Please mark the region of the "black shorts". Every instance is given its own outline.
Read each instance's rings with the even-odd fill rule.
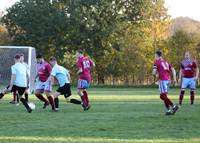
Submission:
[[[60,94],[65,96],[66,99],[67,97],[71,96],[71,88],[69,83],[65,83],[65,85],[61,87],[59,87],[56,91],[60,93]]]
[[[11,92],[16,92],[17,91],[20,97],[21,96],[22,96],[26,90],[26,87],[21,87],[14,85],[13,84],[13,88],[12,86]],[[6,88],[8,89],[10,86],[9,84]]]

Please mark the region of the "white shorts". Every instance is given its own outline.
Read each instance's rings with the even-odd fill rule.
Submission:
[[[182,78],[182,80],[181,89],[184,90],[187,88],[191,88],[189,89],[194,90],[196,89],[196,81],[194,77],[192,78]]]
[[[159,88],[160,94],[167,94],[170,86],[171,82],[167,80],[160,80],[159,83]]]
[[[41,82],[43,81],[38,81],[36,84],[36,92],[42,92],[40,93],[47,92],[51,92],[52,90],[52,86],[51,81]]]

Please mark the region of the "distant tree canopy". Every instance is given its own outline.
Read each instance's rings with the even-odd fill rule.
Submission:
[[[169,27],[171,20],[167,14],[167,10],[164,6],[164,0],[86,0],[55,0],[51,4],[49,0],[21,0],[7,10],[7,14],[2,18],[2,22],[5,24],[14,45],[27,45],[36,47],[37,52],[41,52],[46,55],[47,59],[51,54],[59,58],[59,62],[72,70],[72,77],[75,77],[75,60],[74,53],[76,49],[81,48],[96,62],[96,68],[94,72],[94,80],[96,83],[107,84],[150,84],[153,82],[151,73],[154,53],[157,49],[161,49],[168,54],[166,56],[176,60],[178,59],[169,52],[179,52],[181,44],[177,38],[185,41],[182,43],[186,43],[193,49],[198,42],[198,38],[194,37],[190,37],[183,38],[185,33],[181,36],[176,35],[173,37],[168,38],[169,34]],[[179,44],[177,46],[174,42]],[[173,61],[177,63],[179,61]]]

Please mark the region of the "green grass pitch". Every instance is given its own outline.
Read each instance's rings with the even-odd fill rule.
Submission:
[[[36,110],[30,114],[26,112],[22,105],[17,106],[7,103],[12,99],[9,94],[0,101],[0,143],[137,143],[148,143],[183,142],[187,143],[193,142],[200,143],[200,103],[198,95],[196,97],[196,102],[194,106],[190,106],[188,92],[184,99],[183,105],[177,113],[173,116],[165,116],[163,103],[160,101],[157,89],[151,88],[90,88],[89,91],[92,108],[86,112],[82,111],[81,106],[70,104],[65,102],[63,97],[60,97],[61,101],[60,104],[60,112],[56,113],[50,112],[50,106],[46,109],[42,109],[42,103],[37,100],[33,95],[30,95],[30,100],[36,104]],[[179,89],[171,89],[169,97],[173,99],[177,103],[178,99]],[[75,89],[73,89],[73,94],[76,95]],[[79,98],[78,96],[74,96],[75,98]]]

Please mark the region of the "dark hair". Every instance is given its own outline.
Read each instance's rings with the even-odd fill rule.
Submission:
[[[16,60],[20,59],[20,54],[16,54],[14,58],[14,59],[18,59]]]
[[[81,49],[77,49],[78,54],[79,53],[84,54],[83,50]]]
[[[52,58],[51,56],[49,60],[52,61],[56,61],[56,58],[52,56]]]
[[[156,55],[159,57],[163,56],[162,55],[162,52],[160,51],[156,51]]]
[[[42,54],[37,54],[36,59],[40,59],[43,58]]]
[[[24,58],[24,54],[22,52],[20,55],[21,58],[23,56]]]

